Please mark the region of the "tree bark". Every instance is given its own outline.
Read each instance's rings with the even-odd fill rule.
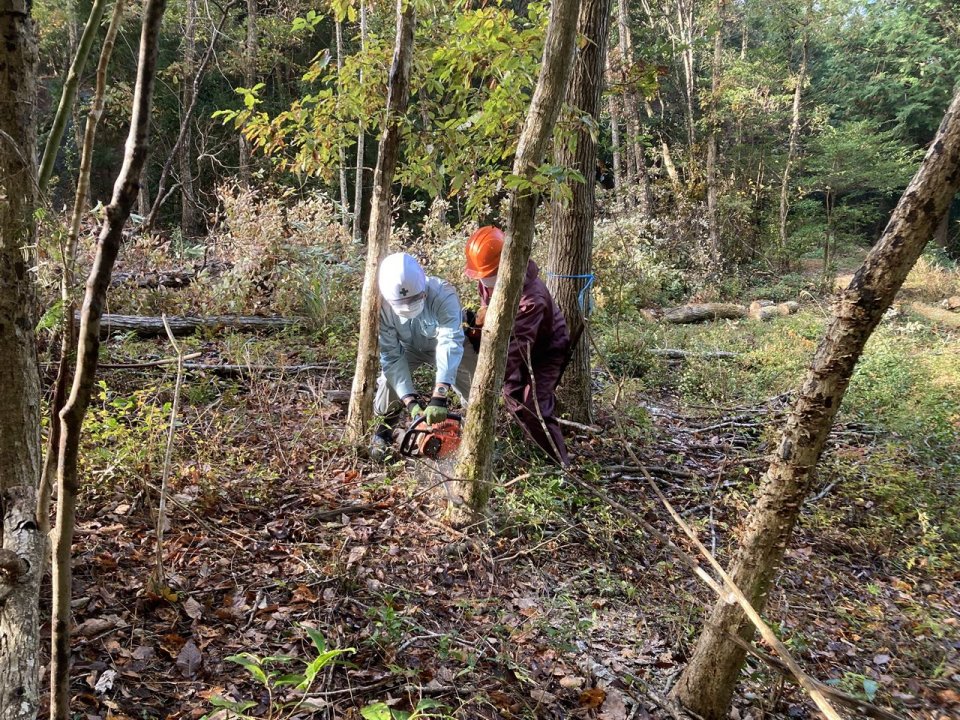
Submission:
[[[40,389],[34,332],[37,320],[33,272],[36,241],[34,214],[38,201],[36,152],[37,48],[29,3],[25,0],[0,0],[0,129],[0,267],[0,531],[0,720],[34,720],[39,707],[39,589],[43,566],[44,539],[37,526],[36,494],[40,473]]]
[[[354,193],[353,220],[352,233],[354,241],[359,241],[361,237],[361,225],[364,165],[365,137],[363,118],[359,118],[359,127],[357,139]],[[366,4],[365,0],[359,0],[360,24],[361,52],[366,52],[367,40],[367,23]],[[363,71],[361,69],[358,83],[363,84]]]
[[[624,184],[625,182],[621,154],[621,147],[619,113],[615,95],[611,92],[608,96],[608,109],[610,120],[613,168],[614,178],[614,192],[618,202],[622,204],[625,190]],[[607,74],[612,77],[609,54],[606,59]]]
[[[61,413],[61,433],[58,463],[58,497],[56,525],[53,534],[54,547],[52,616],[50,715],[53,720],[70,720],[69,697],[71,554],[78,486],[78,457],[80,433],[94,384],[100,344],[100,324],[112,270],[123,239],[123,228],[138,197],[139,180],[147,155],[149,143],[149,124],[157,61],[158,45],[165,0],[146,0],[143,11],[137,76],[129,131],[124,159],[99,237],[97,251],[87,282],[80,320],[77,353],[77,366],[70,395]]]
[[[787,250],[787,223],[789,211],[789,178],[793,161],[796,156],[800,127],[800,114],[802,90],[806,80],[809,44],[809,19],[810,9],[808,5],[806,19],[803,31],[800,66],[796,78],[796,85],[793,98],[788,154],[785,161],[781,185],[779,217],[780,263],[781,268],[785,269],[789,261]]]
[[[184,239],[198,236],[197,207],[194,191],[191,163],[192,144],[192,112],[188,116],[188,110],[192,111],[194,105],[197,86],[200,78],[195,66],[196,58],[196,36],[197,0],[187,0],[184,36],[183,65],[183,82],[181,106],[181,124],[183,128],[183,139],[177,151],[177,159],[180,176],[181,202],[181,232]]]
[[[590,311],[585,305],[589,285],[592,280],[592,253],[594,222],[597,150],[594,135],[583,123],[579,123],[573,146],[561,144],[556,151],[556,162],[559,166],[574,169],[584,177],[584,182],[567,181],[571,196],[569,202],[554,201],[552,208],[551,235],[547,263],[551,271],[547,279],[548,286],[564,315],[572,339],[583,333],[583,317]],[[603,83],[611,0],[581,0],[577,32],[584,42],[575,60],[566,102],[577,116],[588,116],[598,120]],[[588,342],[581,340],[573,350],[573,355],[566,369],[558,395],[564,411],[576,422],[592,423],[592,383]]]
[[[349,442],[358,443],[365,437],[372,419],[372,405],[378,365],[378,337],[380,298],[377,282],[379,265],[387,250],[392,226],[391,207],[393,178],[399,153],[400,137],[400,119],[407,109],[416,19],[414,4],[397,0],[397,28],[394,52],[389,79],[385,123],[379,146],[374,182],[366,265],[361,301],[358,353],[348,412],[346,436]]]
[[[95,0],[80,40],[63,88],[58,108],[44,150],[40,166],[38,183],[41,193],[45,192],[52,173],[67,121],[71,114],[78,85],[94,40],[99,30],[101,20],[108,0]]]
[[[693,164],[696,143],[695,128],[694,101],[696,94],[696,77],[694,59],[694,6],[695,0],[675,0],[675,6],[677,17],[678,38],[682,44],[681,56],[683,72],[685,107],[685,116],[688,140],[688,156]],[[688,173],[695,177],[697,173]]]
[[[258,37],[258,11],[257,0],[246,0],[247,22],[245,45],[244,80],[246,88],[251,88],[255,85],[259,42]],[[251,165],[252,149],[249,143],[241,132],[239,139],[239,172],[242,184],[249,186],[251,179]]]
[[[748,518],[742,542],[733,561],[730,576],[760,611],[811,485],[811,474],[821,453],[853,371],[865,345],[960,187],[960,92],[954,98],[918,172],[906,190],[881,237],[838,300],[833,318],[818,348],[760,488],[758,500]],[[739,607],[720,602],[714,608],[675,691],[683,704],[708,720],[725,717],[744,659],[744,649],[726,638],[729,632],[749,640],[753,634]]]
[[[95,91],[90,107],[85,127],[74,204],[69,225],[66,252],[63,258],[63,273],[61,287],[61,300],[65,318],[62,329],[61,359],[50,405],[50,425],[44,458],[37,512],[41,529],[46,534],[49,530],[49,508],[51,491],[56,475],[60,432],[59,413],[66,399],[68,385],[73,364],[72,347],[75,335],[75,324],[73,320],[73,293],[75,260],[81,224],[89,192],[91,167],[97,127],[104,108],[107,70],[118,30],[121,23],[126,0],[116,0],[97,66]]]
[[[532,246],[534,219],[538,196],[529,183],[535,178],[549,142],[564,98],[575,49],[579,0],[555,0],[551,5],[541,70],[519,141],[512,174],[525,182],[510,194],[506,233],[497,280],[484,325],[485,338],[482,344],[470,393],[470,409],[464,430],[455,476],[464,480],[460,487],[463,503],[449,507],[449,519],[457,525],[470,520],[482,513],[489,496],[498,399],[502,389],[508,348]]]

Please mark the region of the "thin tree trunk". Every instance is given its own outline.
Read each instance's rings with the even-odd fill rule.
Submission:
[[[508,348],[532,246],[534,218],[538,195],[530,189],[520,189],[511,193],[507,219],[507,228],[496,285],[486,317],[485,333],[470,393],[471,402],[455,475],[465,480],[463,504],[449,508],[450,520],[459,524],[481,514],[489,497],[498,400],[503,384]],[[555,0],[551,5],[541,70],[519,141],[512,174],[527,180],[534,179],[541,164],[561,107],[570,75],[575,46],[579,0]]]
[[[359,119],[359,127],[357,140],[354,197],[354,208],[352,233],[354,241],[359,241],[361,237],[361,226],[365,141],[365,136],[363,118]],[[360,24],[361,52],[365,53],[367,44],[367,23],[366,4],[365,0],[360,0]],[[364,77],[361,69],[359,78],[359,82],[362,87]]]
[[[389,78],[386,119],[379,146],[374,182],[366,265],[361,301],[358,353],[348,412],[346,436],[349,442],[358,443],[365,437],[372,419],[372,403],[378,363],[378,337],[380,300],[377,279],[379,265],[387,250],[391,231],[392,182],[399,153],[400,137],[400,118],[405,113],[409,97],[409,83],[412,60],[416,19],[414,4],[397,0],[397,29],[393,59]]]
[[[191,163],[192,139],[192,127],[191,118],[186,111],[192,110],[195,103],[195,91],[200,79],[195,67],[196,55],[196,36],[197,0],[187,0],[186,9],[183,61],[183,81],[181,115],[181,125],[183,129],[183,139],[176,153],[180,176],[181,200],[181,230],[183,238],[193,238],[198,234],[197,209],[195,201]]]
[[[592,279],[592,251],[594,226],[596,145],[593,133],[579,122],[574,145],[561,144],[556,153],[557,165],[580,171],[586,182],[569,181],[567,185],[571,194],[570,202],[554,201],[552,208],[551,235],[547,263],[552,272],[548,277],[548,285],[565,317],[571,337],[580,337],[583,330],[583,317],[590,310],[586,306],[587,290]],[[575,60],[566,102],[576,115],[598,119],[603,83],[611,0],[581,0],[577,32],[584,42]],[[574,349],[572,357],[566,369],[558,395],[564,410],[574,422],[592,423],[592,384],[588,343],[582,339]]]
[[[149,167],[145,164],[141,172],[137,201],[137,213],[143,218],[147,218],[151,210],[151,206],[149,184]]]
[[[619,128],[619,113],[615,95],[611,92],[608,96],[608,109],[610,120],[615,195],[618,203],[622,203],[624,194],[624,176],[621,155],[621,144]],[[607,76],[612,77],[609,54],[606,59]]]
[[[820,456],[856,364],[868,340],[960,187],[960,92],[954,98],[918,172],[906,190],[881,237],[838,300],[834,317],[821,341],[793,409],[787,419],[775,454],[767,471],[730,570],[732,578],[760,612],[811,484],[811,475]],[[714,608],[675,692],[683,704],[708,720],[724,719],[745,657],[745,650],[727,638],[728,632],[749,640],[753,633],[738,606],[720,602]]]
[[[202,80],[205,70],[213,55],[216,43],[229,16],[230,5],[226,5],[218,24],[214,29],[203,57],[192,78],[190,100],[190,104],[185,109],[182,115],[179,133],[161,171],[157,186],[155,199],[149,211],[145,216],[144,227],[149,230],[154,228],[160,208],[171,194],[166,192],[166,182],[172,169],[174,160],[179,157],[181,149],[188,151],[185,147],[190,128],[190,124],[199,94],[199,86]]]
[[[38,507],[38,516],[41,529],[45,534],[49,531],[49,510],[51,490],[56,477],[60,432],[59,413],[64,404],[72,366],[72,346],[75,335],[75,325],[73,321],[74,305],[72,299],[76,255],[81,223],[87,204],[94,146],[97,127],[105,105],[106,76],[116,37],[122,18],[126,0],[115,0],[111,21],[106,34],[97,66],[95,91],[90,107],[85,128],[74,204],[69,225],[61,288],[61,299],[64,315],[62,338],[61,359],[50,405],[50,425],[44,460]]]
[[[258,11],[257,0],[246,0],[247,20],[247,28],[245,43],[244,80],[246,88],[251,88],[255,85],[258,53]],[[239,139],[239,172],[242,185],[250,186],[251,178],[251,166],[252,148],[241,132]]]
[[[694,99],[696,95],[696,80],[694,60],[694,0],[676,0],[677,26],[679,33],[679,39],[683,46],[681,56],[683,71],[685,106],[685,116],[687,132],[688,154],[692,166],[694,163],[696,139],[695,130]],[[696,177],[696,171],[691,167],[690,177]]]
[[[36,520],[36,494],[40,471],[40,388],[34,331],[37,322],[34,279],[36,236],[34,214],[39,200],[36,157],[37,47],[28,0],[0,0],[0,95],[4,100],[0,105],[0,193],[4,196],[0,206],[0,470],[0,664],[0,720],[34,720],[39,707],[39,587],[43,568],[44,540]]]
[[[41,193],[45,192],[51,176],[67,121],[71,114],[77,88],[91,48],[98,31],[105,8],[108,0],[95,0],[93,4],[62,91],[59,105],[44,150],[40,166],[38,183]]]
[[[784,166],[781,187],[779,216],[780,266],[785,269],[789,261],[787,250],[787,223],[789,211],[789,178],[793,161],[796,156],[800,127],[800,111],[802,90],[806,80],[809,42],[808,25],[805,25],[803,32],[801,62],[796,79],[796,85],[793,100],[788,153]],[[808,23],[809,21],[809,6],[808,8]]]
[[[165,0],[146,0],[143,11],[137,75],[130,126],[123,164],[114,187],[113,197],[105,212],[106,218],[99,235],[97,252],[87,282],[81,314],[77,351],[77,366],[70,395],[61,413],[61,433],[58,464],[58,496],[56,526],[54,532],[53,596],[50,716],[52,720],[70,720],[69,697],[71,554],[78,486],[78,458],[80,434],[94,384],[100,344],[99,327],[113,266],[123,239],[122,231],[138,195],[140,175],[147,156],[149,140],[149,124],[157,61],[157,51]]]
[[[709,113],[709,131],[706,162],[707,207],[710,249],[710,273],[718,273],[723,260],[721,251],[718,214],[717,161],[719,125],[718,112],[718,99],[722,50],[722,36],[723,0],[717,0],[716,9],[718,27],[714,34],[714,44],[711,77],[711,93]]]
[[[349,205],[345,148],[340,142],[339,151],[339,175],[340,191],[341,221],[344,228],[350,228]],[[338,78],[342,78],[343,62],[342,22],[336,19],[335,24],[336,52],[336,62],[338,73]],[[338,79],[337,99],[338,107],[340,103],[340,88]]]
[[[642,215],[648,215],[651,203],[650,196],[649,175],[646,165],[645,151],[641,138],[641,123],[638,99],[631,76],[633,61],[632,39],[630,33],[627,0],[618,0],[618,30],[624,92],[624,112],[627,122],[629,138],[626,144],[626,151],[631,156],[636,178],[636,196],[638,209]]]

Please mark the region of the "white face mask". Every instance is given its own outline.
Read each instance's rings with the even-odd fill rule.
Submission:
[[[421,298],[408,304],[402,305],[391,305],[392,308],[397,315],[404,319],[411,319],[415,318],[421,314],[425,306],[425,299]]]
[[[480,282],[484,287],[489,289],[494,287],[497,279],[497,275],[493,275],[488,277],[480,279]]]

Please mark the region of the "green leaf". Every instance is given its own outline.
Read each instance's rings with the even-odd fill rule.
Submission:
[[[249,653],[241,653],[241,654],[225,657],[226,660],[240,665],[246,669],[249,674],[260,682],[263,686],[268,686],[268,679],[257,657]]]
[[[318,652],[322,653],[327,651],[327,646],[325,638],[319,630],[303,625],[302,628],[311,639]]]
[[[379,702],[368,705],[361,709],[361,716],[366,720],[393,720],[393,715],[389,707],[384,702]]]
[[[879,686],[877,682],[869,678],[864,678],[862,682],[864,692],[868,700],[872,702],[876,695]]]

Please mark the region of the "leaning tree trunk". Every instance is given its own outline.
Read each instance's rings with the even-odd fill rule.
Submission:
[[[596,139],[590,129],[581,121],[572,143],[559,144],[556,154],[557,165],[577,170],[584,178],[584,182],[568,181],[571,197],[569,202],[555,201],[552,208],[552,228],[547,264],[551,271],[547,281],[551,291],[565,317],[572,338],[579,339],[565,372],[558,396],[564,409],[575,422],[592,423],[592,388],[588,342],[581,336],[587,311],[586,295],[592,280],[592,254],[595,196]],[[611,0],[581,0],[577,34],[585,40],[575,62],[566,102],[577,116],[598,119],[603,82]]]
[[[191,118],[187,113],[193,109],[197,84],[196,53],[196,36],[197,0],[187,0],[186,9],[183,60],[183,83],[181,113],[181,122],[184,128],[183,139],[178,148],[177,155],[180,177],[181,201],[181,230],[183,238],[193,238],[198,235],[197,206],[194,191],[192,168],[192,127]]]
[[[95,0],[91,8],[90,14],[79,42],[62,91],[58,108],[45,147],[40,166],[38,182],[41,192],[45,192],[48,183],[52,175],[54,166],[67,121],[71,115],[77,88],[94,40],[99,30],[101,20],[108,0]]]
[[[952,102],[922,164],[898,204],[882,236],[838,299],[833,319],[818,348],[796,402],[787,419],[777,449],[761,485],[758,500],[748,518],[743,538],[729,573],[757,609],[761,610],[810,486],[812,471],[818,461],[856,363],[871,335],[960,187],[960,92]],[[732,633],[750,640],[753,630],[737,606],[719,602],[714,608],[675,691],[683,704],[708,720],[724,719],[745,657],[744,649],[727,638]]]
[[[356,153],[356,162],[354,186],[354,210],[352,228],[353,239],[358,242],[361,238],[361,223],[363,188],[365,137],[363,117],[359,117]],[[366,0],[359,1],[361,52],[365,54],[367,45],[367,29]],[[364,81],[363,70],[361,68],[358,83],[361,87]]]
[[[123,239],[122,230],[138,197],[140,175],[147,156],[149,141],[149,124],[157,61],[157,51],[165,0],[147,0],[143,10],[137,78],[134,94],[131,121],[123,164],[114,187],[113,197],[105,212],[106,218],[100,233],[97,250],[87,282],[80,320],[77,353],[77,366],[70,395],[61,413],[61,433],[58,464],[58,496],[56,526],[53,535],[54,544],[50,711],[51,720],[70,720],[69,695],[71,553],[78,486],[78,459],[80,432],[94,384],[100,344],[100,319],[103,313],[112,270]]]
[[[802,90],[806,80],[809,42],[808,24],[805,24],[803,32],[801,61],[796,80],[796,85],[793,98],[792,113],[788,151],[782,176],[779,215],[780,267],[785,270],[789,261],[787,250],[787,224],[789,209],[789,178],[792,164],[796,155],[799,137],[801,100]],[[807,22],[809,22],[809,6]]]
[[[463,504],[449,508],[450,520],[457,524],[467,522],[482,512],[489,496],[498,401],[503,384],[508,348],[532,246],[534,219],[538,196],[531,185],[511,192],[507,219],[507,228],[496,285],[486,317],[484,338],[470,392],[470,409],[464,430],[456,476],[462,479]],[[541,70],[519,141],[512,174],[527,181],[535,179],[551,137],[564,98],[574,56],[579,0],[555,0],[551,6]]]
[[[387,250],[391,231],[391,188],[400,147],[400,119],[407,109],[416,20],[414,4],[397,0],[397,29],[393,59],[389,77],[386,118],[379,146],[374,182],[366,265],[361,301],[357,363],[353,380],[347,420],[347,440],[358,444],[366,434],[372,419],[372,404],[378,364],[379,294],[377,279],[379,265]]]
[[[34,332],[37,320],[33,275],[36,241],[34,215],[38,202],[36,152],[37,48],[28,0],[0,0],[0,98],[0,179],[0,327],[0,532],[0,720],[34,720],[39,706],[39,587],[43,568],[44,540],[36,520],[36,495],[40,472],[40,387]]]

